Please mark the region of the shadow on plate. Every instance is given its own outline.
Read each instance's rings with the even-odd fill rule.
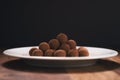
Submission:
[[[19,71],[30,72],[45,73],[68,73],[66,72],[75,73],[85,73],[90,72],[90,73],[94,72],[98,72],[112,70],[116,69],[120,67],[120,64],[112,61],[106,60],[98,60],[96,64],[89,66],[80,67],[68,68],[63,68],[65,67],[60,68],[56,68],[42,67],[38,67],[27,65],[26,62],[25,64],[23,60],[19,59],[15,60],[13,60],[3,63],[2,66],[6,68],[15,70]]]

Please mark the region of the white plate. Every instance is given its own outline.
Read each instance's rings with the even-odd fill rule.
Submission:
[[[24,59],[24,61],[28,64],[36,66],[45,67],[73,67],[86,66],[95,64],[96,60],[99,59],[111,57],[115,56],[119,53],[117,51],[109,49],[104,48],[92,47],[85,47],[87,48],[89,52],[89,56],[85,57],[49,57],[41,56],[43,57],[37,56],[29,56],[29,51],[32,47],[36,47],[38,46],[34,46],[30,47],[24,47],[16,48],[8,49],[3,52],[6,55],[16,57]],[[81,46],[77,46],[77,48],[79,47]]]

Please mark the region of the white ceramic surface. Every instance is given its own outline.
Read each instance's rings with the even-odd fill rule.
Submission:
[[[83,57],[49,57],[41,56],[43,57],[37,56],[29,56],[29,50],[33,47],[38,47],[36,46],[32,46],[30,47],[23,47],[8,49],[3,52],[5,55],[10,56],[16,57],[24,59],[26,63],[34,66],[49,67],[73,67],[86,66],[95,64],[96,60],[99,59],[111,57],[115,56],[119,53],[117,51],[109,49],[104,48],[92,47],[85,47],[87,48],[89,52],[89,56]],[[77,46],[77,48],[79,47],[81,46]]]

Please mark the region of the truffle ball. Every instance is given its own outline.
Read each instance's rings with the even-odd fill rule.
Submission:
[[[63,43],[67,42],[68,38],[66,34],[62,33],[58,34],[56,38],[61,42],[59,43]]]
[[[54,52],[56,51],[52,49],[47,49],[49,50],[46,50],[44,55],[47,56],[53,56]]]
[[[62,50],[58,49],[60,50],[56,50],[54,53],[54,56],[59,56],[57,57],[61,56],[59,57],[65,57],[66,55],[66,51]]]
[[[78,57],[79,55],[78,50],[76,49],[71,49],[70,51],[69,49],[68,56],[72,56],[70,57],[74,56],[72,57]]]
[[[50,49],[50,47],[48,43],[46,42],[41,42],[39,45],[39,49],[43,50],[41,51],[47,51],[45,50]]]
[[[67,42],[69,45],[71,49],[75,49],[77,44],[75,40],[68,40]]]
[[[87,48],[83,47],[82,47],[78,48],[79,57],[80,56],[89,56],[89,52],[88,52]]]
[[[43,51],[39,49],[37,49],[32,52],[33,56],[43,56]]]
[[[56,39],[52,39],[49,41],[49,45],[51,49],[55,49],[55,50],[59,48],[60,44],[60,42]]]
[[[38,48],[31,48],[29,51],[29,55],[32,56],[33,55],[33,51],[37,49]]]
[[[61,45],[60,49],[62,49],[66,51],[67,53],[70,49],[70,46],[67,44],[65,43]]]

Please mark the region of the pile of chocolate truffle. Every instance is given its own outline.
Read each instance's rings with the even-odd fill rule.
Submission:
[[[29,55],[32,56],[49,56],[64,57],[72,57],[85,56],[89,56],[89,52],[88,51],[85,47],[82,47],[76,48],[77,44],[75,40],[70,39],[69,40],[67,35],[63,33],[59,33],[56,37],[57,38],[52,39],[48,42],[42,42],[39,44],[39,48],[31,48],[29,51]]]

